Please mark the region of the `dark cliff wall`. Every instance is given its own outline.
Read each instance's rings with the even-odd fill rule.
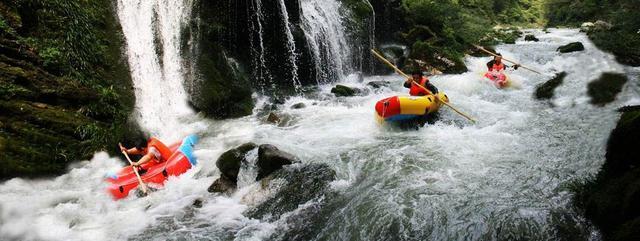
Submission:
[[[64,172],[69,162],[88,158],[97,150],[111,150],[129,130],[128,117],[135,103],[128,68],[122,54],[122,37],[111,3],[107,1],[19,0],[1,0],[0,5],[0,166],[0,177],[55,175]]]

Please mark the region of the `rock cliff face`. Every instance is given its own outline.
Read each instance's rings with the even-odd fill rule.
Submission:
[[[55,175],[64,171],[68,163],[89,157],[97,150],[112,148],[128,131],[128,117],[133,107],[134,99],[127,67],[121,53],[122,39],[111,3],[104,1],[81,2],[48,0],[44,1],[18,0],[2,0],[0,4],[0,164],[0,177]]]
[[[251,95],[252,90],[268,95],[282,96],[292,94],[302,86],[338,80],[344,74],[361,71],[372,72],[372,60],[367,53],[374,41],[372,33],[373,11],[366,0],[333,1],[322,3],[321,8],[310,3],[303,3],[297,0],[284,1],[238,0],[236,1],[198,1],[194,6],[194,16],[189,35],[183,40],[188,49],[187,58],[192,59],[190,82],[191,102],[194,107],[215,118],[235,117],[249,114],[253,106]],[[353,49],[357,51],[344,52]]]
[[[640,153],[638,146],[640,142],[640,106],[622,107],[623,113],[616,127],[611,134],[607,146],[606,161],[596,179],[586,185],[584,189],[578,193],[576,200],[579,207],[583,208],[587,217],[602,231],[605,240],[637,240],[640,236],[640,209],[638,205],[640,198]]]

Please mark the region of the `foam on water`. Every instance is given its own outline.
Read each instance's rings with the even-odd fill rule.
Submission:
[[[640,70],[616,64],[611,55],[599,51],[577,30],[552,29],[549,33],[531,30],[541,41],[536,43],[519,41],[514,45],[501,45],[496,48],[507,58],[514,59],[550,75],[539,75],[521,69],[507,74],[521,82],[520,88],[499,90],[481,79],[488,58],[466,58],[470,72],[459,75],[445,75],[432,78],[433,83],[448,94],[453,105],[476,118],[478,122],[475,126],[445,107],[440,112],[440,121],[415,131],[402,131],[379,127],[374,120],[373,106],[379,99],[406,92],[399,76],[368,76],[363,83],[356,78],[343,79],[343,84],[368,90],[365,96],[337,98],[330,93],[331,85],[320,86],[319,91],[308,97],[292,97],[282,105],[280,111],[294,118],[293,126],[279,127],[263,122],[264,116],[258,115],[223,121],[207,121],[196,116],[186,123],[203,137],[197,146],[198,166],[178,178],[171,178],[165,187],[145,198],[131,197],[115,203],[104,192],[103,174],[120,167],[122,162],[98,152],[93,159],[75,164],[68,173],[55,179],[41,180],[13,179],[0,184],[0,236],[22,240],[150,240],[183,239],[266,240],[289,228],[288,219],[295,219],[300,211],[319,203],[329,203],[337,209],[327,212],[322,227],[307,227],[314,240],[372,240],[395,239],[450,240],[495,240],[525,237],[542,240],[559,240],[558,225],[565,225],[594,239],[599,237],[572,208],[570,183],[592,177],[603,163],[606,140],[617,119],[615,109],[626,103],[638,103],[639,85],[627,84],[615,102],[604,107],[595,107],[588,103],[587,84],[605,71],[626,72],[635,84]],[[252,181],[256,171],[245,167],[241,170],[239,191],[230,196],[206,193],[206,188],[220,175],[214,162],[222,152],[248,141],[273,144],[297,156],[305,163],[325,163],[337,172],[337,179],[329,184],[331,188],[344,198],[313,200],[274,221],[258,220],[245,217],[244,212],[273,196],[284,183],[275,179],[266,187]],[[555,97],[549,101],[538,101],[533,98],[534,88],[560,70],[568,73],[563,84],[557,88]],[[585,42],[586,51],[559,55],[555,51],[556,47],[574,41]],[[366,81],[389,81],[392,85],[376,90],[367,87]],[[195,199],[203,199],[203,208],[191,208]],[[305,102],[306,108],[292,110],[289,106]],[[263,106],[265,99],[259,98],[258,109]],[[312,220],[296,220],[304,223]]]

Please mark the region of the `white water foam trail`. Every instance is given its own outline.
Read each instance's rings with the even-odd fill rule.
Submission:
[[[187,23],[190,15],[192,0],[160,0],[156,1],[138,0],[117,0],[118,15],[126,41],[128,60],[135,89],[137,118],[142,127],[153,135],[169,140],[174,140],[180,137],[174,131],[182,126],[181,119],[194,114],[187,104],[187,94],[183,85],[184,81],[183,63],[180,52],[181,48],[180,40],[183,27]],[[160,36],[162,56],[159,56],[154,39],[156,35]],[[157,28],[159,32],[153,32]]]
[[[341,14],[341,2],[334,0],[301,0],[303,29],[308,42],[311,44],[316,64],[317,77],[319,84],[326,83],[331,81],[344,79],[352,70],[350,65],[352,62],[352,52],[348,44],[346,33]]]
[[[195,153],[200,161],[196,168],[177,178],[170,179],[166,187],[145,198],[132,197],[118,202],[112,201],[104,191],[103,175],[123,164],[100,152],[89,162],[78,163],[65,175],[48,180],[13,179],[0,184],[0,237],[12,240],[196,240],[207,239],[240,240],[269,240],[274,235],[287,231],[288,224],[282,220],[270,222],[248,218],[242,213],[274,194],[278,188],[278,183],[263,190],[259,183],[251,183],[256,171],[248,169],[241,170],[241,188],[230,197],[207,193],[206,189],[219,174],[214,161],[226,150],[249,141],[272,144],[298,157],[305,163],[325,163],[337,172],[337,180],[331,184],[347,201],[334,200],[336,209],[325,213],[328,222],[308,228],[308,232],[318,232],[311,240],[502,240],[526,237],[531,240],[560,240],[557,225],[575,227],[577,232],[593,233],[593,239],[598,240],[598,233],[581,224],[584,220],[571,210],[571,182],[591,177],[598,171],[604,159],[604,144],[617,119],[615,109],[624,103],[637,102],[640,90],[637,84],[640,68],[624,67],[616,63],[611,55],[599,51],[577,30],[553,30],[549,33],[533,31],[541,41],[536,43],[518,41],[516,45],[501,45],[496,49],[508,57],[545,72],[565,71],[569,74],[550,102],[534,100],[532,96],[536,86],[550,78],[521,70],[509,74],[522,82],[520,88],[499,90],[480,79],[489,58],[467,58],[471,72],[460,75],[446,75],[432,78],[435,85],[450,96],[453,105],[477,118],[480,122],[474,126],[444,107],[439,122],[416,131],[400,131],[382,128],[375,123],[373,106],[379,99],[407,92],[398,76],[368,77],[366,81],[381,80],[390,81],[390,87],[374,90],[355,80],[347,78],[342,84],[367,89],[369,95],[338,99],[329,92],[332,86],[324,85],[313,97],[291,97],[279,110],[292,116],[291,126],[279,127],[263,122],[264,116],[257,115],[231,120],[209,122]],[[604,107],[591,106],[588,102],[586,85],[604,70],[626,73],[632,78],[614,102]],[[555,50],[559,45],[582,40],[586,51],[559,55]],[[198,198],[205,200],[202,209],[192,209],[191,203]],[[302,101],[307,107],[293,110],[288,107]],[[305,224],[311,220],[294,220]]]

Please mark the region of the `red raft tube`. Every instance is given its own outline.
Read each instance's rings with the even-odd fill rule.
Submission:
[[[492,82],[496,87],[501,88],[505,88],[509,86],[510,84],[510,82],[508,78],[505,74],[501,72],[497,73],[492,72],[488,72],[483,76]]]
[[[142,179],[145,184],[151,184],[157,186],[162,186],[167,179],[171,176],[178,176],[184,173],[197,163],[197,159],[193,154],[193,147],[198,141],[197,135],[189,135],[180,142],[170,145],[169,148],[172,153],[170,157],[165,159],[168,161],[159,163],[152,161],[143,164],[139,170]],[[109,175],[106,180],[111,184],[107,187],[107,191],[112,195],[115,200],[119,200],[128,196],[130,191],[138,187],[139,183],[135,174],[131,166],[128,166],[121,169],[117,174]]]

